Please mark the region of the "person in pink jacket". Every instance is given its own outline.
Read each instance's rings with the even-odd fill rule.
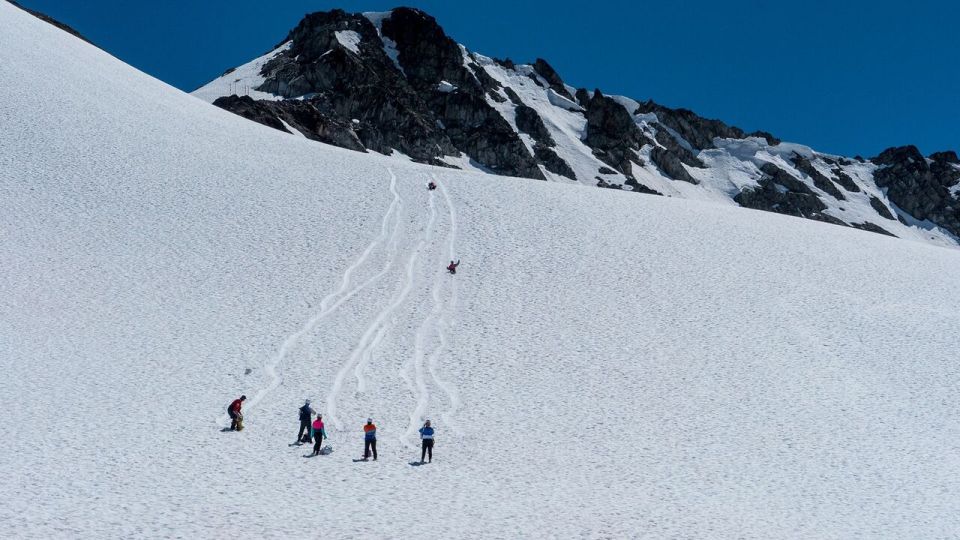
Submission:
[[[318,414],[316,419],[313,422],[311,428],[311,432],[314,439],[314,443],[313,456],[319,456],[323,438],[325,437],[324,424],[322,420],[322,415]]]

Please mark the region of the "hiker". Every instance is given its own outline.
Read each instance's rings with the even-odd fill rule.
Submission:
[[[452,274],[456,274],[456,270],[460,263],[460,259],[455,262],[451,259],[449,266],[448,264],[447,270]]]
[[[434,443],[434,430],[431,426],[430,420],[426,420],[424,425],[419,431],[422,442],[421,464],[424,464],[424,459],[429,452],[429,461],[432,462],[432,451]]]
[[[300,426],[297,439],[297,443],[308,443],[312,442],[311,431],[311,418],[315,411],[310,406],[310,400],[306,399],[304,405],[299,410],[299,414]],[[306,433],[306,437],[304,437],[304,433]]]
[[[237,431],[242,430],[242,411],[241,413],[242,404],[246,399],[246,395],[242,395],[241,397],[233,401],[229,406],[227,412],[231,419],[231,424],[230,431]]]
[[[434,190],[438,187],[437,186],[435,182],[432,181],[428,183],[428,190]]]
[[[324,424],[322,420],[322,415],[318,414],[316,420],[313,421],[312,426],[312,435],[314,439],[313,457],[319,455],[321,449],[322,441],[325,437]]]
[[[377,461],[376,434],[376,427],[373,423],[372,419],[368,417],[367,422],[363,427],[364,435],[364,462],[368,459],[372,449],[373,460]]]

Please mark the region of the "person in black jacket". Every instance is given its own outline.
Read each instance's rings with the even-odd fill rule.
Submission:
[[[309,399],[307,399],[304,404],[299,410],[299,414],[300,426],[297,438],[297,443],[304,443],[302,442],[312,443],[311,430],[311,418],[315,411],[311,408]],[[306,437],[303,436],[306,431]]]

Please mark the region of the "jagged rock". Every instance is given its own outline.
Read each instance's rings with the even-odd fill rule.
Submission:
[[[639,161],[635,153],[647,140],[634,122],[629,112],[616,101],[605,96],[597,89],[586,107],[587,124],[586,135],[583,142],[592,148],[595,156],[628,177],[632,175],[631,162]]]
[[[850,226],[859,229],[880,234],[882,234],[896,238],[897,236],[879,226],[869,222],[862,223],[851,223]]]
[[[887,149],[871,161],[879,166],[873,177],[878,187],[887,188],[888,199],[907,213],[920,220],[930,220],[956,235],[960,235],[960,202],[951,192],[950,188],[960,182],[960,170],[953,164],[957,154],[950,152],[943,152],[933,155],[929,163],[913,145]]]
[[[440,94],[444,98],[436,105],[448,135],[455,145],[481,164],[501,174],[538,179],[545,179],[536,162],[509,123],[480,97],[465,93]]]
[[[697,184],[697,180],[693,178],[683,164],[699,168],[705,167],[704,163],[686,148],[679,144],[677,140],[660,126],[656,133],[656,141],[661,146],[656,146],[651,150],[650,157],[651,161],[658,166],[665,175],[671,178]]]
[[[578,104],[585,109],[588,107],[591,97],[589,92],[584,88],[579,88],[576,92],[575,97]]]
[[[600,167],[598,172],[601,174],[607,175],[616,174],[616,171],[606,167]]]
[[[934,153],[929,156],[932,161],[937,162],[943,162],[955,164],[960,164],[960,158],[955,151],[943,151]]]
[[[840,184],[843,188],[849,192],[860,192],[861,190],[851,177],[845,173],[841,168],[835,168],[831,170],[836,177],[836,183]]]
[[[398,60],[403,68],[407,80],[416,90],[430,92],[444,79],[466,92],[481,96],[485,90],[472,72],[468,71],[463,65],[464,59],[459,46],[447,36],[434,18],[419,10],[408,8],[398,8],[391,11],[391,16],[382,22],[381,33],[395,42],[398,53]]]
[[[534,155],[538,161],[540,161],[548,171],[563,176],[572,180],[577,180],[575,173],[572,169],[555,151],[540,143],[537,143],[534,148]]]
[[[870,196],[870,204],[872,208],[876,211],[883,217],[890,220],[894,220],[895,219],[893,215],[885,204],[881,200],[874,196]]]
[[[516,107],[516,124],[519,130],[530,135],[535,141],[548,147],[552,147],[556,144],[539,115],[533,108],[521,104]]]
[[[819,214],[826,209],[826,205],[801,181],[795,178],[787,172],[768,162],[760,168],[765,175],[759,182],[760,188],[745,188],[733,199],[739,204],[744,207],[815,219],[828,220]]]
[[[836,225],[844,226],[848,226],[848,224],[841,220],[837,218],[821,212],[816,212],[805,217],[812,220],[819,221]]]
[[[811,177],[815,186],[840,201],[845,200],[845,197],[831,180],[818,171],[808,159],[796,153],[795,152],[791,160],[795,165],[799,171]]]
[[[770,146],[776,146],[782,143],[780,139],[765,131],[755,131],[745,135],[748,137],[756,137],[765,139]]]
[[[493,90],[488,90],[487,94],[490,98],[499,103],[503,103],[507,101],[508,100],[500,95],[500,94]]]
[[[630,186],[634,192],[655,195],[661,196],[663,194],[655,190],[649,188],[639,183],[632,177],[629,177],[625,180],[624,185]]]
[[[523,105],[523,103],[521,99],[512,88],[504,87],[504,91],[507,96],[511,101],[513,103],[518,106]]]
[[[494,62],[503,67],[510,70],[516,70],[516,65],[510,58],[502,59],[497,58],[493,58]]]
[[[744,138],[744,133],[741,129],[727,125],[719,120],[705,119],[686,109],[671,109],[657,104],[650,99],[646,102],[641,103],[635,113],[655,113],[659,121],[672,129],[682,137],[695,148],[699,150],[714,148],[713,139],[718,137],[723,138]]]
[[[213,104],[217,106],[254,121],[285,132],[289,132],[281,121],[282,120],[308,138],[361,152],[366,152],[366,147],[354,132],[350,124],[329,117],[321,112],[309,102],[299,101],[288,103],[284,102],[256,101],[247,96],[230,96],[217,99]]]
[[[574,100],[574,96],[570,95],[558,73],[542,58],[537,58],[533,66],[534,70],[549,84],[549,87],[562,96],[572,101]]]
[[[661,147],[654,147],[650,153],[650,159],[667,177],[688,182],[694,184],[698,183],[689,173],[684,167],[677,155]]]

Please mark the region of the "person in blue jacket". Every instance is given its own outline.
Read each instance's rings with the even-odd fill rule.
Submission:
[[[432,451],[434,443],[434,428],[432,428],[430,420],[426,420],[424,425],[419,431],[422,442],[421,464],[424,463],[424,459],[429,452],[429,459],[432,463]]]

